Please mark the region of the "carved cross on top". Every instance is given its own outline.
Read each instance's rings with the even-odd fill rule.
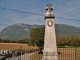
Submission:
[[[46,8],[46,12],[47,11],[51,12],[53,9],[52,5],[51,4],[47,4]]]

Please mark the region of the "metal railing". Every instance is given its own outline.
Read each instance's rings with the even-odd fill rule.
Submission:
[[[39,60],[43,59],[42,58],[42,54],[38,54],[38,50],[29,51],[27,50],[0,50],[0,60],[33,60],[37,58]],[[80,60],[80,48],[58,48],[58,60]]]

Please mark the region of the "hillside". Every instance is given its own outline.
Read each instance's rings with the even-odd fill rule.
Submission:
[[[9,26],[3,29],[0,33],[0,38],[4,38],[5,40],[5,38],[14,40],[17,39],[21,39],[29,37],[29,33],[31,29],[45,26],[43,25],[33,25],[18,23],[20,24],[15,24],[11,26]],[[56,31],[56,33],[57,37],[71,35],[80,37],[80,33],[79,35],[80,31],[80,28],[78,27],[71,26],[62,24],[57,24],[55,25]]]
[[[14,40],[15,39],[21,39],[29,37],[29,33],[31,29],[36,28],[42,26],[40,25],[33,25],[18,23],[20,24],[15,24],[11,26],[9,26],[3,29],[0,33],[0,38],[2,38],[6,39],[6,38]]]
[[[78,27],[76,27],[68,25],[60,24],[56,24],[56,28],[55,26],[56,30],[56,33],[57,37],[63,36],[67,36],[70,35],[80,37],[80,28]]]

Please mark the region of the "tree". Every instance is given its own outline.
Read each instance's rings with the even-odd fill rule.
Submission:
[[[2,39],[0,37],[0,42],[2,42]]]
[[[80,39],[79,38],[75,36],[74,38],[73,36],[73,41],[71,42],[71,46],[77,46],[75,47],[80,46]]]
[[[75,47],[80,46],[80,39],[76,36],[67,36],[65,37],[59,37],[57,41],[57,45],[60,46],[77,46]]]
[[[65,46],[66,44],[65,37],[59,37],[57,41],[57,45],[60,46]]]
[[[75,36],[69,36],[65,37],[66,44],[67,46],[71,46],[71,42],[72,42],[74,38],[73,37]]]
[[[36,28],[31,30],[30,33],[30,37],[29,44],[32,45],[37,45],[39,47],[43,47],[44,43],[44,33],[45,29],[42,27],[38,28]]]
[[[28,44],[29,42],[29,38],[26,38],[18,40],[14,41],[17,43],[23,43]]]

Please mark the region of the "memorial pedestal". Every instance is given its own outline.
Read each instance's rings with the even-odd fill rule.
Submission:
[[[46,7],[47,13],[45,15],[45,21],[46,19],[45,28],[45,32],[44,45],[43,56],[42,60],[58,60],[58,56],[56,42],[56,36],[55,32],[54,19],[52,19],[56,17],[54,15],[51,11],[53,10],[51,4],[48,4]]]

